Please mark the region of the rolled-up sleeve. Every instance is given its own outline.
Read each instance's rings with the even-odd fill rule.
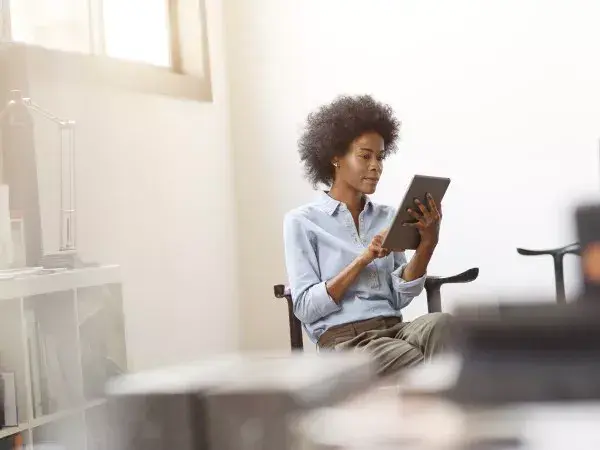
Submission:
[[[288,213],[284,219],[284,242],[286,266],[294,308],[294,313],[302,323],[310,324],[325,317],[336,311],[340,310],[341,306],[335,303],[326,290],[325,280],[321,280],[318,259],[307,229],[308,221],[298,213]]]
[[[407,261],[404,252],[396,252],[394,255],[394,266],[395,268],[391,275],[392,290],[394,294],[394,305],[395,309],[399,310],[409,305],[414,298],[421,294],[424,288],[426,278],[426,274],[419,278],[411,281],[405,281],[402,277],[403,272],[407,264]]]

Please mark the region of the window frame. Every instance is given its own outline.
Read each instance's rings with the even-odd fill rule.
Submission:
[[[30,80],[36,79],[81,84],[92,84],[122,90],[151,94],[155,94],[200,101],[213,101],[207,24],[208,20],[205,0],[197,0],[200,13],[198,26],[201,27],[201,53],[202,75],[184,74],[180,37],[179,14],[180,0],[167,0],[169,33],[170,67],[157,66],[147,63],[105,56],[102,11],[102,0],[82,0],[88,3],[90,30],[90,46],[89,53],[80,53],[51,49],[41,46],[15,42],[11,40],[10,19],[10,0],[0,0],[1,24],[5,25],[1,31],[1,42],[9,45],[17,60],[22,61]]]

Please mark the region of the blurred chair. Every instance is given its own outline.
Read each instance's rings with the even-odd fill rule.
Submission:
[[[556,292],[556,299],[557,303],[566,303],[566,297],[564,279],[564,256],[569,254],[576,255],[580,255],[580,243],[575,243],[573,244],[558,248],[545,250],[533,250],[521,248],[517,248],[518,253],[525,256],[535,256],[548,255],[552,257],[554,265],[555,284]]]
[[[441,304],[441,288],[444,284],[467,283],[475,280],[479,274],[479,268],[472,268],[464,272],[453,276],[445,277],[440,277],[430,276],[426,278],[425,289],[427,297],[428,311],[430,313],[442,311]],[[274,294],[276,298],[283,298],[287,301],[290,336],[290,344],[292,350],[303,350],[303,346],[302,325],[299,319],[293,314],[293,303],[289,287],[282,284],[274,285]]]

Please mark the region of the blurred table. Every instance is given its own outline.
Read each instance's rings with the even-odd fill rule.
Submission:
[[[600,449],[600,433],[596,431],[600,418],[600,402],[579,403],[527,404],[492,408],[466,407],[446,400],[440,395],[434,394],[440,379],[451,380],[450,372],[456,371],[456,361],[445,361],[412,372],[391,387],[388,380],[370,390],[334,407],[314,411],[295,422],[293,426],[299,450],[386,450],[390,449],[433,450],[467,449],[472,450],[563,450],[573,448],[580,450]]]

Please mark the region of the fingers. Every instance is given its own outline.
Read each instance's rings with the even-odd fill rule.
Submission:
[[[417,222],[406,222],[402,225],[407,226],[411,226],[419,228],[426,225],[426,216],[418,213],[412,209],[410,207],[407,211],[415,220]]]
[[[391,253],[391,250],[384,248],[382,248],[380,247],[377,254],[379,259],[387,256]]]
[[[431,194],[427,193],[427,200],[429,208],[429,209],[434,217],[434,219],[439,220],[441,217],[441,204],[439,208],[435,201],[431,195]]]
[[[430,215],[430,210],[418,199],[414,199],[414,202],[415,204],[418,208],[423,216],[427,216]]]
[[[376,245],[377,247],[381,248],[381,247],[383,243],[383,235],[379,234],[373,237],[372,244]]]
[[[376,258],[382,258],[388,256],[391,252],[391,250],[382,247],[384,236],[387,230],[383,230],[383,231],[374,236],[370,244],[369,245],[369,249]]]
[[[401,225],[408,227],[411,227],[419,229],[423,229],[426,228],[428,221],[428,217],[418,213],[412,209],[408,208],[407,211],[415,221],[413,222],[405,222]]]
[[[423,224],[419,221],[417,222],[404,222],[402,225],[406,227],[418,228],[422,228],[423,226]]]

